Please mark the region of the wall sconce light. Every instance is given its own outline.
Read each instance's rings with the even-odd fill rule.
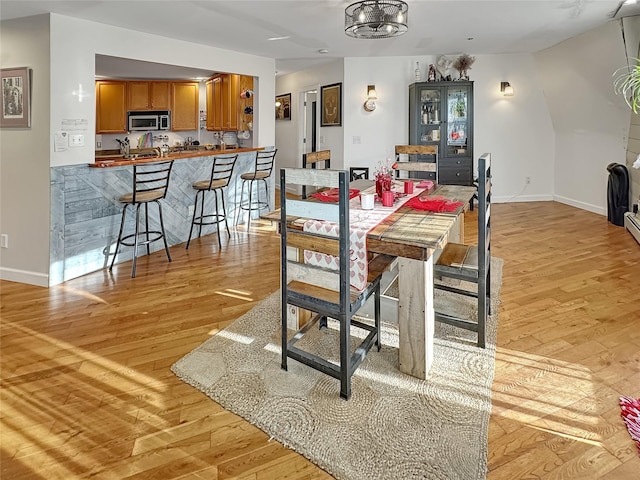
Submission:
[[[512,86],[511,86],[509,82],[501,82],[500,85],[500,90],[503,96],[512,96],[514,95],[514,91]]]
[[[369,85],[367,88],[367,98],[364,104],[364,111],[371,112],[375,110],[376,106],[375,100],[377,100],[377,94],[375,90],[375,85]]]

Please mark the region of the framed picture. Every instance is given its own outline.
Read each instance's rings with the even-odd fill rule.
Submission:
[[[291,120],[291,93],[287,93],[282,95],[276,96],[276,120]]]
[[[335,84],[327,85],[321,87],[321,126],[341,126],[341,111],[342,93],[341,95],[342,85],[340,82]]]
[[[4,128],[8,127],[29,128],[31,120],[30,89],[30,76],[31,70],[25,66],[21,68],[3,69],[0,70],[1,77],[2,97],[2,109],[0,119],[0,127]]]

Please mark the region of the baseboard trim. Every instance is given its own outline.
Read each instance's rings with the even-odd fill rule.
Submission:
[[[578,201],[568,198],[560,196],[555,195],[554,200],[564,204],[568,205],[584,210],[588,211],[605,216],[608,215],[605,208],[583,202]]]
[[[626,228],[636,240],[640,245],[640,218],[628,211],[625,215],[624,223]]]
[[[4,280],[21,283],[29,284],[42,287],[49,287],[49,276],[45,274],[10,268],[4,267],[0,267],[0,280]]]
[[[505,197],[492,196],[491,201],[493,203],[509,203],[530,202],[553,201],[554,199],[552,195],[548,195],[521,195]]]

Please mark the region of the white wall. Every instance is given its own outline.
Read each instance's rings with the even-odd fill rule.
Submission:
[[[0,68],[28,67],[32,69],[32,119],[30,128],[9,128],[0,130],[0,232],[9,236],[9,249],[0,249],[0,279],[30,283],[42,286],[48,285],[49,259],[49,137],[50,92],[49,18],[46,15],[0,22]]]
[[[476,158],[486,151],[492,153],[494,183],[493,190],[493,201],[527,201],[550,200],[553,194],[553,175],[554,133],[531,55],[479,55],[469,73],[474,85],[474,152]],[[420,63],[424,81],[427,65],[435,62],[435,56],[418,57],[389,57],[349,58],[345,60],[344,116],[345,120],[345,166],[369,166],[372,173],[382,159],[393,157],[394,145],[408,142],[408,86],[415,81],[414,73],[416,62]],[[363,105],[368,84],[375,84],[378,98],[375,112],[364,112]],[[500,81],[510,81],[516,91],[514,97],[501,97],[499,90]],[[360,137],[361,144],[354,144],[353,136]],[[531,184],[525,185],[525,177],[531,177]]]
[[[303,150],[301,144],[301,138],[303,138],[304,92],[314,90],[318,90],[318,106],[317,117],[318,127],[320,123],[320,86],[343,82],[344,72],[344,64],[342,59],[338,59],[319,66],[280,77],[276,80],[276,91],[278,95],[291,93],[291,121],[276,121],[276,145],[278,152],[276,159],[276,171],[284,167],[301,167]],[[317,142],[317,150],[330,149],[332,154],[331,162],[332,168],[343,168],[344,149],[343,126],[320,127]],[[344,115],[342,125],[345,125]]]
[[[631,189],[629,206],[631,210],[633,204],[638,204],[640,197],[640,169],[631,167],[640,156],[640,116],[636,113],[631,113],[630,123],[629,138],[627,146],[627,151],[626,164],[630,174]],[[638,58],[640,58],[640,16],[623,18],[625,40],[627,51],[627,56],[632,67],[638,64]]]
[[[171,39],[53,14],[45,16],[2,21],[2,68],[28,66],[34,69],[33,96],[33,120],[31,130],[3,129],[0,138],[2,144],[1,177],[2,182],[0,232],[9,234],[10,249],[0,252],[0,278],[48,286],[50,233],[49,223],[51,207],[49,181],[50,167],[92,163],[94,158],[95,136],[95,100],[94,96],[95,54],[102,54],[181,66],[239,73],[259,77],[254,87],[255,96],[254,107],[254,135],[257,145],[270,146],[275,144],[273,105],[275,90],[275,60]],[[62,129],[63,120],[79,120],[87,122],[70,133],[83,133],[86,145],[54,152],[53,133]]]
[[[274,129],[273,102],[275,91],[275,60],[172,39],[64,16],[51,14],[51,91],[56,93],[52,95],[51,110],[51,131],[59,129],[63,118],[88,119],[91,128],[86,135],[85,146],[70,149],[66,152],[54,152],[52,147],[51,166],[88,163],[93,161],[95,141],[95,100],[94,95],[95,55],[100,54],[187,67],[230,72],[259,77],[254,88],[255,97],[254,104],[255,121],[254,126],[254,135],[259,146],[272,146],[275,141]],[[89,95],[81,101],[75,92],[81,89]],[[267,111],[267,115],[260,115],[260,111]]]
[[[603,26],[537,53],[535,58],[556,135],[554,192],[556,200],[597,213],[606,214],[607,165],[613,162],[625,164],[627,137],[629,128],[630,112],[622,97],[615,95],[612,84],[614,72],[626,63],[620,24],[616,21],[612,21]]]

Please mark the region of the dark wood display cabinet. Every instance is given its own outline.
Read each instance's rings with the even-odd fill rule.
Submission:
[[[420,82],[409,85],[409,145],[438,145],[438,183],[443,184],[472,185],[473,181],[473,81],[452,81],[450,82]],[[410,161],[435,161],[434,156],[416,155]],[[435,172],[416,175],[435,180]]]

